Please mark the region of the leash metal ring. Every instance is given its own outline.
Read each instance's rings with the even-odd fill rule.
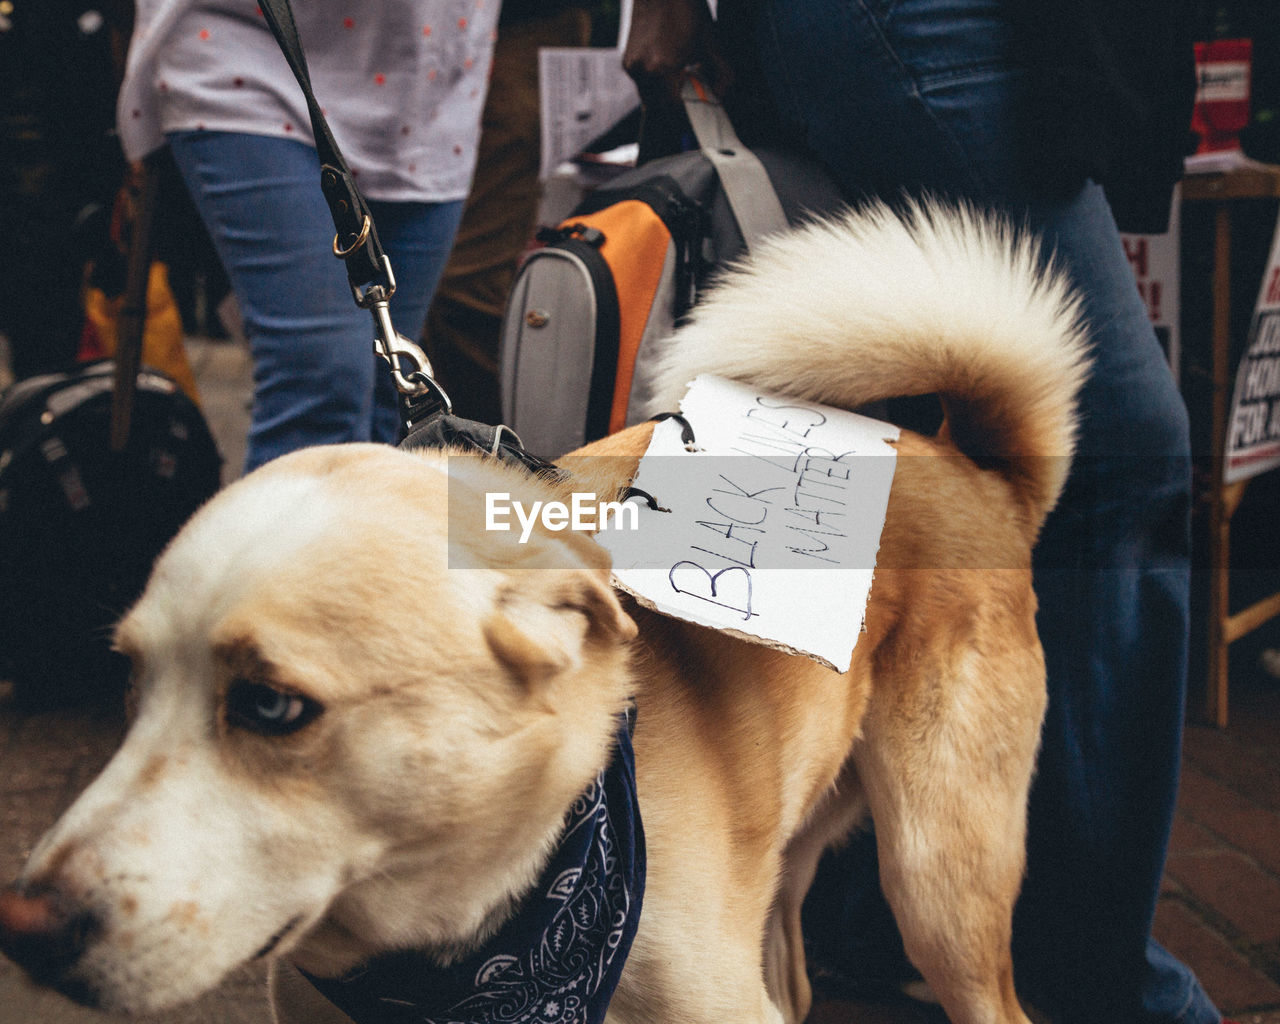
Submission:
[[[333,244],[333,253],[336,257],[344,259],[362,247],[368,239],[371,227],[371,218],[367,213],[364,217],[361,229],[356,239],[350,247],[345,249],[341,248],[339,242],[339,235],[335,233]]]

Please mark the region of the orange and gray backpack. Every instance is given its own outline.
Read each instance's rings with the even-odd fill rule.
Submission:
[[[700,148],[647,162],[586,196],[567,219],[538,233],[544,245],[529,254],[516,277],[504,316],[499,360],[503,418],[530,451],[552,458],[635,422],[650,393],[650,376],[673,329],[693,305],[716,267],[731,263],[760,238],[809,217],[834,211],[843,200],[819,165],[794,153],[745,149],[719,103],[695,82],[685,89],[685,109]]]

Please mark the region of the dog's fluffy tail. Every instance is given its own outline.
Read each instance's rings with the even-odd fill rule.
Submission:
[[[659,407],[674,410],[687,383],[700,373],[713,373],[813,401],[848,408],[891,397],[938,393],[946,405],[948,435],[964,454],[1009,476],[1036,523],[1053,507],[1064,483],[1075,439],[1075,398],[1088,368],[1078,300],[1062,274],[1044,268],[1035,238],[971,209],[925,204],[911,206],[900,216],[878,204],[771,239],[712,288],[678,335],[659,374]]]

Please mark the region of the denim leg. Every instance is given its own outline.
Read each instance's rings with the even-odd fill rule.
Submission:
[[[1034,199],[1012,128],[1023,82],[1000,0],[776,0],[766,4],[756,35],[775,102],[853,194],[929,193],[991,204],[1045,235],[1048,249],[1082,289],[1095,346],[1095,367],[1081,397],[1081,449],[1061,504],[1049,519],[1036,552],[1034,579],[1048,670],[1049,707],[1030,807],[1027,878],[1015,918],[1014,943],[1020,990],[1062,1024],[1130,1021],[1216,1023],[1220,1018],[1189,969],[1148,939],[1176,797],[1185,689],[1188,588],[1189,451],[1186,414],[1140,302],[1105,197],[1091,182],[1073,197]],[[866,907],[865,897],[820,891],[811,906]],[[829,886],[840,874],[822,871],[818,881]],[[816,39],[827,59],[813,60]]]
[[[169,140],[177,165],[208,228],[240,305],[254,360],[254,397],[245,470],[249,470],[289,451],[314,444],[374,440],[393,442],[399,437],[394,395],[385,366],[373,356],[371,314],[355,307],[342,262],[331,255],[333,224],[319,188],[319,164],[314,148],[292,140],[232,133],[197,132],[172,134]],[[371,203],[379,233],[399,284],[391,303],[393,323],[413,340],[419,336],[430,295],[447,256],[461,211],[461,201],[441,204]]]
[[[1190,971],[1149,938],[1176,800],[1184,713],[1189,593],[1190,460],[1186,413],[1136,291],[1104,197],[1091,183],[1072,201],[1031,208],[1030,221],[1080,288],[1093,341],[1094,366],[1080,398],[1081,429],[1078,453],[1063,499],[1047,521],[1033,559],[1041,638],[1046,656],[1050,700],[1029,810],[1028,871],[1015,919],[1015,961],[1024,993],[1065,1022],[1109,1020],[1214,1024],[1220,1017]]]
[[[1004,20],[1003,0],[797,0],[793,3],[765,0],[755,36],[772,97],[783,119],[799,127],[809,146],[826,163],[849,195],[869,194],[891,199],[901,193],[925,192],[951,197],[1001,194],[1012,188],[1019,164],[1007,126],[1012,123],[1021,72],[1009,62],[1011,34]],[[826,59],[813,59],[818,45]]]

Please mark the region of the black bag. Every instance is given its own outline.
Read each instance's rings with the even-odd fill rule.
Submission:
[[[140,593],[155,558],[193,511],[220,487],[221,458],[201,412],[167,376],[145,369],[138,373],[127,442],[116,452],[110,442],[114,363],[102,360],[70,372],[33,377],[11,386],[0,398],[0,678],[12,679],[18,699],[30,706],[60,703],[120,686],[124,677],[123,659],[110,653],[109,640],[112,625]]]
[[[794,152],[745,149],[739,141],[721,105],[693,82],[685,88],[685,109],[700,149],[651,160],[588,195],[562,224],[538,233],[545,245],[529,254],[517,275],[503,319],[499,363],[503,418],[530,450],[552,458],[637,421],[651,394],[650,374],[673,331],[716,269],[735,260],[760,238],[810,217],[831,213],[844,204],[840,192],[819,164]]]

